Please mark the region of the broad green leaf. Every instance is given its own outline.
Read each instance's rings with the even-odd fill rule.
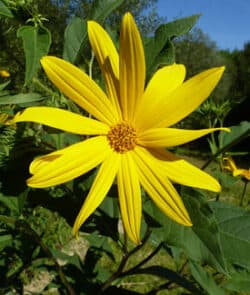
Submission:
[[[113,197],[106,197],[102,203],[100,207],[101,210],[106,213],[106,214],[112,218],[118,218],[120,216],[119,213],[119,208],[117,200],[117,198]],[[113,193],[111,192],[113,191],[109,192],[109,196]],[[117,194],[117,192],[114,192],[114,194]]]
[[[51,41],[51,35],[49,30],[43,27],[23,26],[18,29],[17,33],[17,37],[21,37],[22,38],[25,55],[25,84],[29,83],[35,75],[40,67],[40,61],[41,57],[47,55],[50,47]]]
[[[0,235],[0,251],[2,251],[5,247],[10,246],[11,246],[12,242],[13,238],[12,240],[12,235],[8,234],[4,234],[6,235]]]
[[[90,247],[92,247],[95,249],[100,251],[101,252],[105,252],[109,257],[113,259],[113,253],[110,243],[108,239],[108,237],[95,233],[97,232],[92,232],[91,234],[86,236],[85,238],[86,238],[90,245]]]
[[[233,264],[250,269],[250,212],[241,208],[227,203],[219,202],[211,202],[210,205],[213,208],[214,214],[218,224],[221,238],[221,243],[224,255],[226,260]]]
[[[192,274],[196,281],[201,285],[204,290],[206,290],[209,295],[224,295],[225,293],[222,288],[217,285],[211,274],[206,271],[203,267],[198,264],[194,262],[190,261],[189,263],[191,271]]]
[[[100,0],[96,0],[95,2],[94,0],[93,8],[90,15],[91,15],[91,19],[96,20],[101,23],[103,23],[106,18],[116,9],[125,1],[123,0],[104,0],[106,1]]]
[[[69,23],[66,28],[64,35],[64,43],[63,58],[68,61],[72,63],[76,62],[78,56],[83,49],[87,42],[87,25],[86,21],[78,17],[74,17]]]
[[[158,243],[165,240],[169,246],[175,246],[183,249],[186,255],[191,259],[197,262],[209,264],[222,272],[226,272],[226,268],[220,242],[220,238],[218,228],[212,211],[208,203],[201,198],[200,194],[193,192],[188,194],[190,196],[185,195],[184,200],[194,226],[190,227],[186,227],[178,224],[171,220],[150,202],[146,202],[144,208],[149,215],[161,225],[160,227],[153,228],[152,238],[152,242],[156,241]]]
[[[200,14],[196,14],[188,17],[178,19],[160,26],[157,30],[156,33],[156,38],[159,34],[160,36],[164,35],[169,38],[178,37],[189,32],[191,28],[195,25],[198,20],[200,16]]]
[[[176,20],[172,22],[161,25],[156,31],[154,37],[148,38],[144,41],[145,45],[145,55],[147,66],[147,76],[150,76],[152,72],[154,72],[156,68],[162,64],[157,60],[159,55],[163,56],[165,50],[165,55],[170,55],[165,57],[165,64],[170,64],[168,63],[174,62],[174,52],[171,43],[168,43],[174,38],[182,35],[186,33],[194,26],[198,19],[200,15],[194,15],[192,16]]]
[[[80,56],[83,52],[82,52],[87,43],[88,38],[87,37],[87,21],[82,19],[78,17],[74,17],[70,22],[66,28],[65,33],[65,37],[63,54],[63,58],[73,63],[77,63]],[[93,7],[88,18],[92,20],[96,20],[98,22],[102,24],[107,17],[116,9],[122,4],[124,0],[105,0],[107,1],[99,0],[95,0],[92,6]]]
[[[0,15],[11,18],[13,17],[13,15],[10,9],[5,5],[3,1],[0,0]]]
[[[219,141],[221,145],[220,148],[222,148],[230,144],[230,145],[236,143],[240,142],[241,139],[248,137],[246,136],[250,136],[250,122],[246,121],[244,121],[239,124],[240,125],[232,126],[230,128],[231,132],[220,132],[219,137]]]
[[[156,56],[154,64],[154,68],[153,71],[154,71],[159,67],[161,67],[167,65],[173,64],[175,61],[175,51],[173,43],[169,40],[164,47],[160,53]]]
[[[18,93],[20,94],[12,95],[8,95],[0,97],[0,105],[13,104],[20,104],[34,102],[42,100],[46,98],[40,94],[36,93]]]
[[[231,291],[240,292],[250,292],[250,275],[249,273],[244,271],[245,272],[237,272],[232,274],[231,278],[227,280],[227,282],[222,286],[225,288]]]
[[[71,264],[75,266],[81,271],[82,271],[81,263],[79,258],[76,254],[72,255],[72,256],[65,253],[57,249],[50,249],[50,251],[56,259],[59,259],[66,262],[66,263]]]

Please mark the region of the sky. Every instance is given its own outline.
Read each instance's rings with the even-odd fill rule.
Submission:
[[[250,0],[158,0],[158,14],[161,16],[166,17],[167,23],[178,18],[189,16],[193,14],[202,14],[196,25],[197,27],[201,28],[204,33],[208,34],[211,40],[215,41],[219,49],[227,49],[231,50],[238,49],[242,49],[247,41],[250,41]]]

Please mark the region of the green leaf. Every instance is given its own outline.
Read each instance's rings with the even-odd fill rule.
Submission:
[[[87,21],[82,19],[78,17],[74,17],[70,22],[66,28],[65,33],[65,38],[63,54],[63,58],[73,63],[77,63],[81,54],[83,53],[83,50],[86,45],[88,40],[87,29]],[[106,18],[118,7],[122,4],[123,0],[108,0],[104,1],[102,0],[98,0],[93,2],[91,13],[90,11],[89,19],[94,20],[102,24]]]
[[[176,20],[172,22],[161,25],[156,31],[154,37],[146,39],[144,43],[145,43],[145,55],[147,66],[147,75],[148,77],[160,66],[164,64],[166,65],[174,62],[174,52],[173,47],[171,42],[174,38],[182,35],[188,32],[194,25],[197,21],[200,15],[194,15],[192,16]],[[159,54],[161,57],[159,63]]]
[[[250,255],[249,257],[250,249],[250,212],[239,207],[229,204],[221,202],[211,202],[210,204],[213,209],[215,217],[217,221],[219,228],[221,239],[221,243],[224,255],[226,260],[233,264],[250,269]]]
[[[106,1],[100,0],[96,0],[95,2],[94,0],[93,8],[90,15],[91,15],[91,19],[96,20],[100,23],[103,23],[106,18],[115,10],[125,1],[123,0],[104,0]]]
[[[222,288],[217,285],[211,274],[206,271],[203,267],[198,264],[194,262],[190,261],[189,263],[191,271],[192,274],[196,281],[201,285],[204,290],[206,290],[209,295],[224,295],[225,293]]]
[[[10,82],[11,81],[7,81],[7,82],[0,84],[0,91],[2,91]]]
[[[64,35],[64,39],[65,39],[64,43],[63,58],[68,61],[72,63],[75,63],[78,57],[78,56],[83,49],[87,42],[87,25],[86,21],[78,17],[74,17],[69,23],[66,28]]]
[[[4,195],[0,193],[0,202],[3,204],[15,214],[19,214],[19,208],[18,201],[18,197],[6,196],[4,196]]]
[[[176,20],[160,26],[157,30],[156,32],[156,36],[158,35],[162,36],[163,34],[164,36],[169,38],[178,37],[189,32],[191,28],[195,25],[198,20],[200,16],[200,14],[196,14],[188,17],[182,18]]]
[[[13,15],[10,9],[0,0],[0,15],[11,18],[13,17]]]
[[[7,95],[0,97],[0,105],[13,104],[20,104],[34,102],[42,100],[46,98],[40,94],[36,93],[18,93],[20,94],[12,95]]]
[[[202,199],[201,195],[194,191],[190,191],[189,195],[185,194],[184,199],[186,207],[190,215],[193,225],[192,227],[185,227],[171,220],[150,202],[146,202],[144,208],[148,214],[161,224],[161,227],[153,228],[152,237],[152,241],[158,243],[165,240],[169,246],[175,246],[183,249],[186,255],[191,259],[197,262],[209,264],[222,272],[226,272],[226,268],[223,253],[221,248],[219,231],[212,211],[208,203]]]
[[[81,271],[82,271],[81,263],[79,258],[76,254],[71,256],[72,255],[68,255],[61,251],[56,249],[50,249],[51,252],[56,259],[59,259],[75,266]]]
[[[0,251],[2,251],[5,247],[13,245],[12,244],[12,235],[8,234],[4,234],[6,235],[0,235]]]
[[[167,279],[172,282],[174,282],[188,290],[194,294],[200,295],[202,294],[199,289],[198,289],[189,281],[184,277],[183,277],[176,272],[170,269],[160,266],[152,265],[154,266],[152,266],[136,269],[130,272],[128,270],[128,275],[143,274],[153,275]]]
[[[108,237],[100,235],[95,232],[94,232],[90,234],[92,235],[88,235],[84,238],[86,238],[90,245],[90,247],[94,248],[95,250],[99,250],[100,252],[104,252],[112,259],[114,258],[112,249],[109,242]]]
[[[117,198],[113,197],[106,197],[102,203],[100,207],[100,209],[104,212],[109,216],[112,218],[119,218],[120,214],[119,213],[119,208],[117,200]],[[112,192],[113,191],[109,192],[109,196],[110,196]],[[116,193],[115,191],[114,196]]]
[[[51,36],[50,31],[43,27],[23,26],[18,29],[17,33],[17,37],[21,37],[22,38],[25,55],[25,63],[26,67],[25,76],[25,84],[29,83],[37,72],[40,67],[40,58],[48,54],[49,49],[51,42]]]
[[[239,124],[240,125],[232,126],[230,128],[231,132],[220,132],[219,137],[219,141],[221,145],[220,149],[221,148],[222,148],[230,144],[230,145],[236,143],[250,135],[250,122],[246,121],[244,121]]]
[[[240,292],[250,292],[250,275],[249,273],[244,271],[245,272],[239,272],[233,273],[231,278],[223,285],[223,287],[231,291]]]

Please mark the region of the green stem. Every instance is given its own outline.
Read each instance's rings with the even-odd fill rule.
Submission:
[[[144,245],[148,239],[151,233],[148,228],[147,231],[140,245],[137,246],[130,251],[123,254],[122,260],[121,261],[116,272],[115,272],[104,282],[102,286],[99,294],[100,294],[110,287],[113,282],[114,281],[118,278],[123,276],[123,270],[125,267],[129,258],[131,257],[131,255],[140,250]]]
[[[240,204],[239,204],[242,208],[244,198],[246,191],[247,185],[249,181],[248,180],[243,180],[244,184],[244,185],[241,197],[240,202]]]
[[[246,132],[245,132],[239,137],[235,140],[234,140],[228,144],[221,148],[214,154],[210,157],[210,159],[200,168],[203,170],[215,159],[221,154],[226,152],[228,150],[232,148],[233,146],[237,144],[241,141],[248,136],[249,136],[250,130],[249,128]]]
[[[54,96],[54,92],[40,81],[39,79],[34,77],[32,80],[32,82],[38,86],[47,93],[51,95],[52,96]]]
[[[148,256],[139,263],[133,267],[126,271],[122,273],[120,277],[124,277],[124,276],[133,274],[134,272],[147,262],[158,253],[161,248],[163,244],[164,243],[160,243]]]

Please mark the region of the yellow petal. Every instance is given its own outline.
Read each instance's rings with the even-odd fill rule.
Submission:
[[[189,130],[170,128],[155,128],[153,129],[149,129],[141,133],[139,137],[138,144],[148,147],[171,147],[179,145],[184,144],[191,141],[213,132],[222,130],[225,131],[231,131],[227,128],[213,128],[198,130]]]
[[[119,103],[119,59],[117,51],[111,39],[107,33],[99,24],[94,21],[88,21],[88,34],[90,43],[95,55],[97,59],[106,83],[106,89],[108,96],[111,100],[111,101],[116,107],[121,119],[121,113]]]
[[[169,94],[167,93],[166,97],[162,99],[157,105],[152,107],[150,111],[142,112],[143,128],[146,129],[160,127],[168,127],[178,122],[187,116],[197,108],[211,93],[215,87],[218,83],[224,71],[224,67],[217,67],[205,71],[197,75],[186,81]]]
[[[249,181],[250,181],[250,168],[249,170],[245,169],[240,169],[242,170],[240,175],[245,178]]]
[[[164,174],[162,170],[159,166],[158,161],[153,158],[144,148],[138,147],[134,150],[133,156],[137,166],[139,177],[140,182],[144,188],[151,198],[162,211],[172,219],[181,224],[187,226],[191,226],[192,223],[183,203],[180,197],[177,192],[173,186],[169,181]]]
[[[51,56],[46,56],[41,59],[41,63],[45,71],[49,78],[63,93],[80,106],[99,120],[109,125],[113,125],[117,122],[119,117],[115,108],[111,103],[99,86],[91,79],[81,70],[75,66],[59,58]]]
[[[61,109],[50,107],[30,107],[16,114],[13,120],[14,123],[21,122],[30,122],[39,123],[68,132],[79,134],[90,135],[103,134],[107,134],[109,129],[108,125],[96,120],[92,119]]]
[[[188,186],[197,188],[211,190],[209,191],[219,192],[221,189],[220,185],[216,179],[211,176],[200,169],[191,164],[185,160],[163,149],[149,149],[152,155],[159,160],[159,164],[162,171],[166,176],[168,178],[173,182]]]
[[[122,111],[124,120],[132,120],[134,116],[135,111],[139,101],[142,97],[144,91],[145,77],[145,62],[144,51],[139,31],[131,14],[130,13],[126,13],[123,18],[121,29],[120,42],[120,98]]]
[[[77,236],[80,227],[102,202],[109,190],[113,182],[117,172],[120,162],[121,154],[115,153],[112,152],[101,165],[88,195],[85,200],[81,209],[75,221],[73,228],[73,234]]]
[[[0,70],[0,76],[4,78],[6,78],[10,77],[10,73],[8,71],[4,70]]]
[[[169,66],[166,66],[158,70],[153,76],[149,82],[147,86],[144,94],[137,111],[136,118],[136,124],[139,129],[144,126],[144,118],[143,113],[147,112],[147,113],[151,114],[152,107],[155,106],[165,100],[166,96],[176,89],[178,86],[182,84],[185,78],[186,70],[184,65],[178,64],[174,64]]]
[[[141,214],[142,209],[141,206],[141,194],[139,181],[138,177],[138,173],[130,153],[124,153],[121,158],[121,164],[119,168],[117,176],[117,180],[119,196],[120,209],[124,227],[129,238],[136,244],[140,244],[140,236]]]
[[[231,157],[224,157],[223,160],[223,168],[233,172],[233,171],[237,169],[237,167],[234,161]],[[226,164],[227,162],[227,166]]]
[[[99,136],[91,138],[79,143],[74,144],[70,146],[41,157],[39,157],[32,162],[30,166],[30,173],[34,175],[26,181],[30,187],[43,188],[60,184],[73,179],[89,171],[101,163],[111,151],[110,147],[105,136]]]

